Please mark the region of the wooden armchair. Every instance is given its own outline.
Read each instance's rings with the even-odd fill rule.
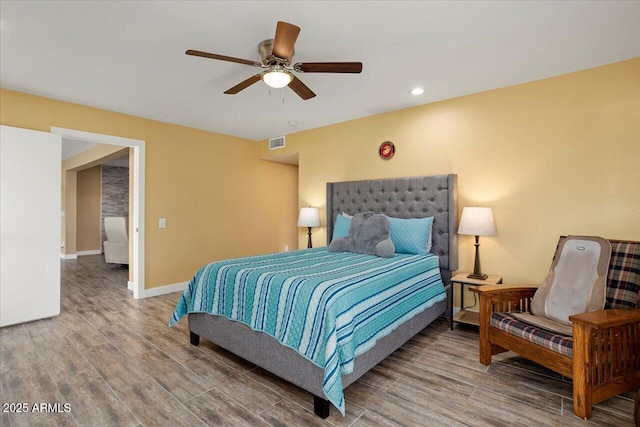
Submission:
[[[565,336],[526,324],[511,316],[512,312],[528,312],[531,300],[537,288],[505,285],[485,286],[470,289],[479,295],[480,301],[479,350],[481,364],[491,365],[492,355],[510,350],[563,375],[573,379],[573,412],[580,418],[587,419],[591,417],[592,405],[621,393],[640,388],[640,310],[638,305],[640,297],[640,242],[610,240],[613,248],[607,276],[607,302],[604,310],[570,316],[573,326],[573,336]]]

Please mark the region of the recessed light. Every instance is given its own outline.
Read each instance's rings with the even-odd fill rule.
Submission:
[[[420,95],[424,93],[424,89],[418,87],[413,89],[410,92],[410,94],[415,95]]]

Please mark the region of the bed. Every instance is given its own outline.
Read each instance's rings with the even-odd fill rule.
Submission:
[[[329,251],[327,247],[242,258],[209,264],[197,272],[178,303],[171,325],[187,313],[191,344],[198,345],[201,336],[314,395],[314,413],[326,419],[332,403],[344,415],[345,406],[342,391],[447,310],[451,274],[457,267],[457,245],[455,229],[457,214],[456,175],[445,175],[327,183],[327,243],[334,237],[334,225],[340,215],[373,212],[402,219],[433,217],[430,253],[426,255],[396,254],[391,258]],[[365,303],[344,300],[356,294],[372,304],[367,305],[369,323],[345,321],[345,315]],[[270,312],[288,310],[287,306],[297,308],[284,312],[293,319],[293,312],[302,310],[301,320],[282,321],[274,318]],[[209,289],[202,283],[232,276],[225,287],[223,279],[215,292],[202,289],[197,297],[195,288]],[[304,304],[289,297],[304,293],[310,281],[319,286],[302,299]],[[245,312],[238,300],[243,298],[258,302]],[[312,337],[327,341],[320,350]],[[323,313],[337,310],[337,321]],[[384,292],[378,287],[385,281]],[[340,299],[330,296],[341,294]]]

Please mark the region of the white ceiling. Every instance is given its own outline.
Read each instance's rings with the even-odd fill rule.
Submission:
[[[67,137],[63,137],[61,147],[61,159],[65,160],[71,157],[75,156],[96,146],[100,144],[99,143],[76,139]]]
[[[385,112],[557,75],[640,56],[640,1],[236,1],[0,1],[0,85],[5,88],[162,121],[257,140]],[[258,61],[257,45],[262,39],[272,38],[278,19],[301,26],[293,62],[360,61],[364,63],[363,74],[297,74],[318,96],[303,102],[288,88],[270,90],[261,81],[234,96],[222,92],[261,70],[249,66],[184,55],[185,50],[193,49]],[[416,98],[407,92],[418,85],[426,91]]]
[[[99,143],[76,139],[68,137],[63,137],[61,147],[61,159],[64,160],[79,154],[92,148],[100,144]],[[127,154],[119,158],[114,159],[104,163],[103,164],[108,166],[129,167],[129,156]]]

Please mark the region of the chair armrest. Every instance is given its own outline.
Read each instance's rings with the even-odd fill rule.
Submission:
[[[633,323],[640,322],[640,309],[609,309],[607,310],[599,310],[570,316],[569,320],[578,325],[595,329],[604,328],[611,328]]]
[[[489,318],[493,312],[527,311],[533,296],[538,288],[529,286],[507,285],[485,285],[476,287],[469,287],[469,289],[479,295],[480,315],[481,318],[480,323],[485,324],[488,328]]]
[[[483,285],[468,288],[479,295],[479,342],[480,362],[485,365],[490,365],[492,355],[507,351],[507,348],[502,347],[490,341],[490,320],[493,312],[500,312],[527,311],[531,300],[537,289],[536,287],[511,285]]]
[[[538,288],[537,287],[517,285],[485,285],[481,286],[473,286],[469,287],[470,291],[477,293],[480,295],[486,294],[491,295],[506,293],[513,295],[520,294],[524,296],[533,296]]]
[[[469,287],[469,290],[478,294],[480,299],[481,305],[483,300],[491,304],[510,302],[514,303],[518,301],[530,300],[533,296],[538,288],[529,286],[507,285],[484,285],[486,286],[473,287]],[[508,311],[502,307],[494,311]],[[520,307],[521,310],[524,307]]]
[[[592,403],[600,401],[602,397],[594,401],[594,395],[608,389],[606,396],[611,396],[640,387],[640,360],[638,356],[640,348],[640,309],[610,309],[569,316],[569,320],[573,322],[573,387],[574,413],[580,416],[589,417]]]

